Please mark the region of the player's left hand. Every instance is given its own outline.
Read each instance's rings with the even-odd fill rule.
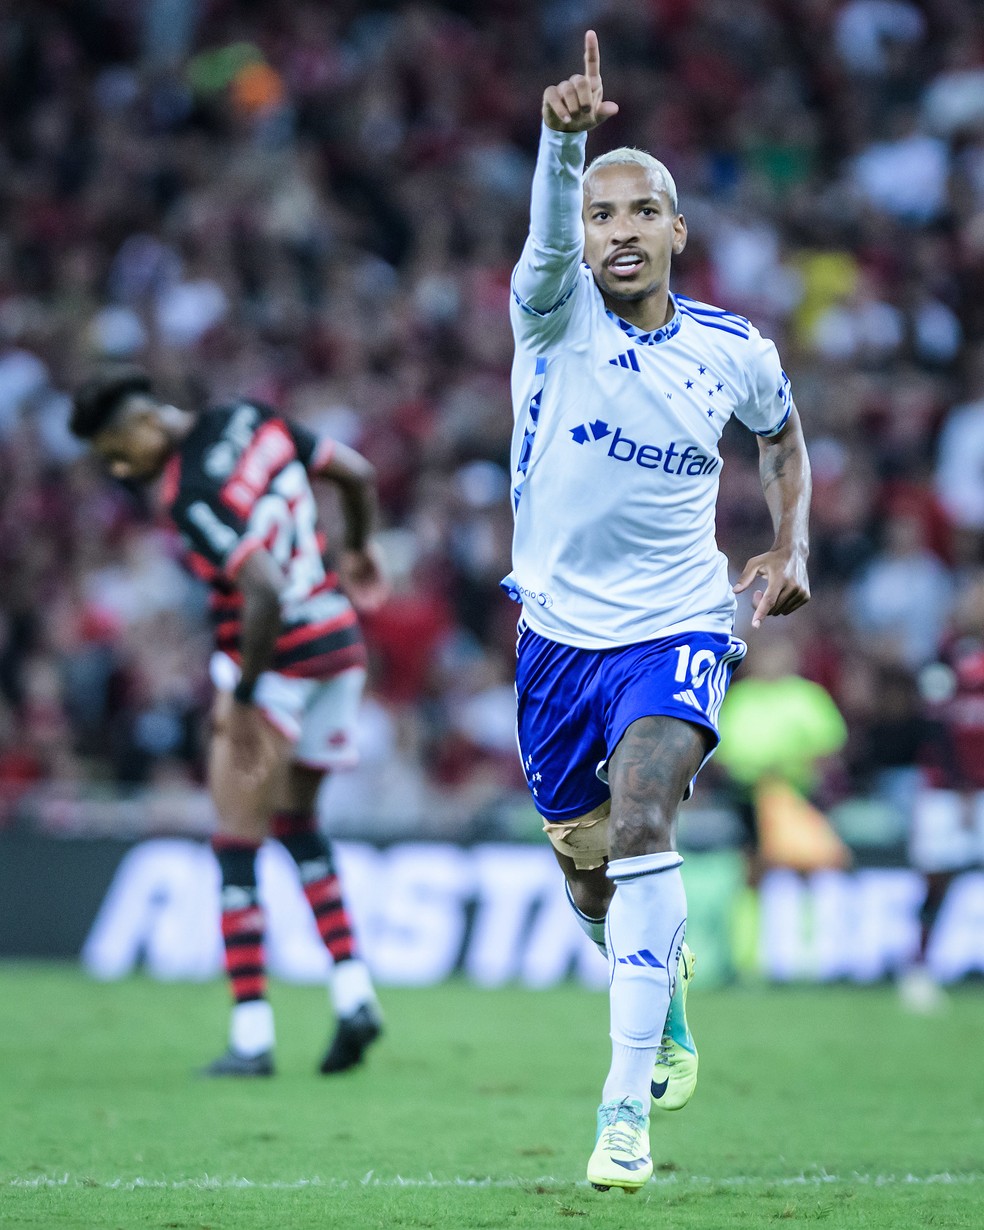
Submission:
[[[734,594],[745,592],[757,577],[764,577],[767,587],[753,594],[755,609],[752,619],[752,628],[759,628],[764,617],[790,614],[810,600],[810,591],[805,556],[801,551],[773,549],[748,561],[733,589]]]
[[[389,597],[390,587],[383,570],[380,554],[375,544],[369,544],[361,550],[348,549],[344,552],[339,567],[340,579],[344,590],[357,610],[368,612],[378,610]]]

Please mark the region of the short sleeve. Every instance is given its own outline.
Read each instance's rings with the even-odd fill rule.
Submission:
[[[335,450],[334,441],[327,437],[320,437],[303,425],[287,420],[283,421],[292,439],[298,458],[309,473],[315,473],[329,462]]]
[[[318,449],[318,439],[316,435],[303,425],[287,420],[283,420],[293,441],[297,456],[307,470]]]
[[[258,412],[262,422],[276,421],[282,424],[290,437],[298,458],[307,471],[311,471],[317,468],[319,464],[324,464],[330,456],[332,448],[331,442],[320,438],[306,426],[285,418],[274,409],[262,402],[254,401],[250,403]]]
[[[789,379],[782,367],[775,344],[770,339],[764,338],[753,326],[748,339],[748,363],[745,401],[736,406],[734,413],[738,419],[758,435],[768,437],[777,434],[786,424],[793,405]]]

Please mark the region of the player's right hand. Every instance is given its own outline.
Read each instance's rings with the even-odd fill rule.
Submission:
[[[390,586],[386,577],[378,547],[371,543],[361,550],[348,549],[344,552],[338,569],[342,587],[357,611],[370,613],[379,609],[390,596]]]
[[[585,71],[545,90],[542,102],[542,118],[547,128],[562,132],[581,132],[593,129],[618,112],[617,103],[604,100],[600,67],[600,55],[597,35],[592,29],[585,33],[584,58]]]

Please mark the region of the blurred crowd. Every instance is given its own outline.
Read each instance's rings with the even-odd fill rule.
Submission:
[[[846,721],[847,739],[824,786],[830,798],[898,792],[922,763],[958,787],[984,782],[984,657],[984,16],[975,0],[495,0],[482,4],[291,0],[5,0],[0,12],[0,816],[10,819],[26,796],[147,786],[178,792],[200,781],[209,648],[201,589],[180,570],[178,542],[139,494],[104,481],[65,430],[70,390],[99,363],[118,359],[147,365],[165,395],[186,406],[251,396],[360,449],[378,467],[383,545],[396,588],[390,604],[366,623],[373,667],[362,724],[363,770],[333,787],[332,809],[348,823],[467,834],[500,806],[526,799],[513,736],[515,609],[497,588],[510,563],[508,277],[525,237],[542,88],[578,69],[584,28],[598,29],[606,91],[622,110],[589,141],[589,154],[626,143],[650,149],[673,170],[691,233],[673,288],[746,315],[778,343],[806,429],[815,473],[811,605],[753,635],[743,608],[737,630],[753,641],[782,640],[797,672],[826,689]],[[772,541],[752,436],[728,429],[721,489],[719,542],[737,567]],[[962,721],[982,731],[963,759],[940,753],[939,728]]]

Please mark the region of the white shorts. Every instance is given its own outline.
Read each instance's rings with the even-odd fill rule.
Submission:
[[[984,792],[975,793],[969,803],[956,791],[937,789],[919,791],[914,802],[910,848],[910,858],[913,865],[922,872],[949,872],[984,864]]]
[[[362,667],[353,667],[326,680],[295,678],[272,672],[263,672],[258,679],[254,698],[256,704],[266,717],[294,746],[294,761],[314,769],[334,770],[353,768],[358,762],[354,734],[366,673]],[[210,676],[215,687],[221,691],[232,691],[240,677],[240,668],[226,653],[215,652],[210,661]]]

